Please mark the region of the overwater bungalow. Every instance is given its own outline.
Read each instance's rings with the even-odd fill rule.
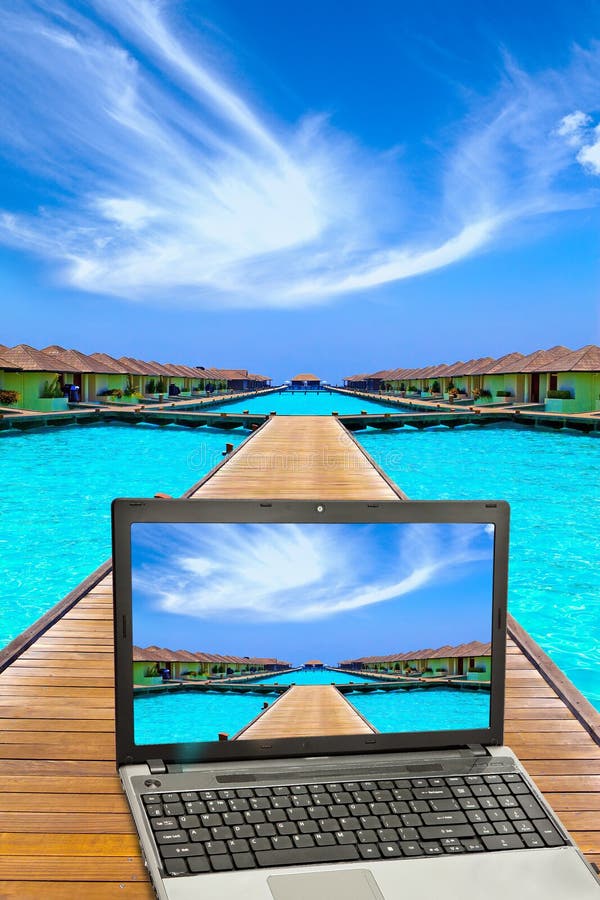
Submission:
[[[507,403],[544,404],[544,410],[549,412],[570,413],[592,412],[600,410],[600,346],[589,344],[577,350],[558,345],[547,350],[537,350],[527,355],[517,351],[510,352],[499,358],[487,357],[417,368],[404,368],[381,370],[370,375],[364,373],[344,380],[348,388],[373,392],[395,391],[408,395],[435,396],[441,393],[446,400],[453,397],[479,403]]]
[[[312,670],[320,670],[324,668],[324,664],[322,661],[313,659],[308,661],[304,663],[304,668]]]
[[[17,408],[45,411],[68,409],[67,399],[63,395],[59,376],[66,373],[66,367],[58,363],[56,358],[25,344],[20,344],[12,348],[8,348],[2,351],[3,362],[0,377],[0,388],[4,391],[13,391],[16,395],[13,405]],[[69,367],[69,375],[73,375],[73,369]]]
[[[474,641],[455,646],[447,645],[436,649],[428,648],[384,655],[367,656],[346,660],[339,663],[339,668],[351,671],[361,671],[385,674],[403,675],[464,677],[469,680],[489,681],[491,670],[491,644]]]
[[[220,678],[237,674],[248,674],[283,671],[291,668],[290,663],[273,657],[262,657],[215,654],[182,650],[173,650],[152,645],[145,648],[133,646],[133,684],[144,685],[163,683],[163,674],[171,680]]]
[[[313,389],[319,389],[321,385],[321,380],[315,375],[311,373],[299,373],[291,379],[291,385],[292,389],[300,390]]]

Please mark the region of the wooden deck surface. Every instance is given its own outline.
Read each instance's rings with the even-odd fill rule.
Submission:
[[[373,733],[374,729],[357,713],[340,692],[331,685],[297,685],[292,687],[282,695],[256,720],[237,737],[244,739],[269,739],[289,737],[306,737],[322,735],[341,735]]]
[[[0,897],[4,900],[56,900],[84,897],[88,900],[123,897],[151,900],[153,896],[140,856],[137,838],[114,767],[114,727],[111,578],[108,574],[0,675],[0,763],[3,775],[0,784]],[[506,738],[590,860],[600,864],[600,748],[556,692],[514,642],[509,639],[506,702]],[[257,474],[251,469],[247,487],[245,471],[237,458],[237,478],[224,477],[238,456],[274,445],[281,456],[286,453],[282,419],[275,417],[199,489],[202,495],[217,496],[217,476],[225,496],[231,496],[236,480],[238,497],[261,491]],[[354,454],[346,440],[337,441],[339,422],[326,418],[313,425],[292,421],[288,449],[296,460],[301,445],[303,458],[323,453],[323,441],[333,440],[335,452]],[[318,478],[314,469],[304,470],[304,497],[321,496],[334,475],[338,497],[371,497],[373,474],[354,478],[322,467]],[[266,466],[262,496],[302,496],[301,472],[291,470],[289,494],[281,468]],[[389,485],[377,484],[381,496],[389,496]]]

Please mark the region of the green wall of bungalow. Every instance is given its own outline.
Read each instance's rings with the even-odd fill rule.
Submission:
[[[49,404],[40,403],[42,392],[47,381],[52,382],[57,376],[59,372],[21,371],[0,371],[0,388],[4,390],[18,391],[19,397],[16,404],[17,408],[33,410],[40,410]]]
[[[400,674],[417,674],[447,675],[454,676],[463,675],[472,680],[490,681],[491,667],[491,656],[475,656],[473,657],[450,657],[414,659],[365,663],[362,669],[383,674],[387,673]]]

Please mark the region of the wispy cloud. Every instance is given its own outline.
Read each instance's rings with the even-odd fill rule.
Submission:
[[[572,150],[590,124],[588,113],[599,90],[599,50],[576,50],[569,70],[529,76],[507,58],[504,77],[494,96],[482,99],[439,150],[440,179],[416,203],[394,198],[390,185],[402,185],[401,159],[365,149],[357,138],[337,132],[325,116],[308,116],[291,126],[256,108],[221,71],[211,47],[211,65],[202,34],[181,36],[165,8],[151,0],[97,0],[93,16],[62,0],[22,1],[0,11],[0,75],[5,89],[0,104],[4,125],[0,144],[16,165],[25,166],[47,182],[48,202],[40,209],[6,209],[0,216],[0,241],[37,253],[58,265],[61,279],[74,288],[137,300],[149,297],[198,305],[301,306],[426,273],[456,263],[493,245],[511,222],[595,203],[588,186],[563,182],[573,163]],[[589,171],[600,171],[599,134],[579,147],[578,161]]]
[[[261,525],[228,526],[179,526],[154,538],[152,559],[136,569],[134,588],[158,610],[178,615],[234,622],[306,622],[323,620],[347,611],[398,600],[433,585],[441,592],[448,581],[470,575],[472,563],[491,558],[492,544],[480,525],[442,526],[403,525],[392,546],[387,546],[382,556],[380,528],[331,526],[303,526],[288,524],[274,527]]]
[[[600,175],[600,124],[594,124],[593,116],[578,110],[563,117],[556,132],[563,137],[569,146],[577,149],[576,160],[588,174]]]

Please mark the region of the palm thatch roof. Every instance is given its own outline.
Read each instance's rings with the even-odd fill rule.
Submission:
[[[307,382],[320,382],[321,379],[315,375],[310,373],[300,373],[295,376],[291,379],[294,383],[299,381],[302,382],[306,381]]]
[[[130,369],[120,361],[105,353],[97,352],[90,354],[90,357],[96,360],[103,368],[103,373],[114,374],[136,374],[130,372]]]
[[[69,371],[81,373],[99,373],[106,374],[106,367],[93,357],[82,353],[73,349],[66,349],[57,345],[48,346],[41,351],[56,359],[58,365],[62,367],[60,371]]]
[[[25,344],[21,344],[2,352],[2,356],[7,360],[15,367],[24,371],[37,371],[50,373],[67,372],[71,372],[78,371],[70,366],[66,368],[61,365],[57,365],[57,359],[50,355],[37,350],[30,346]]]

